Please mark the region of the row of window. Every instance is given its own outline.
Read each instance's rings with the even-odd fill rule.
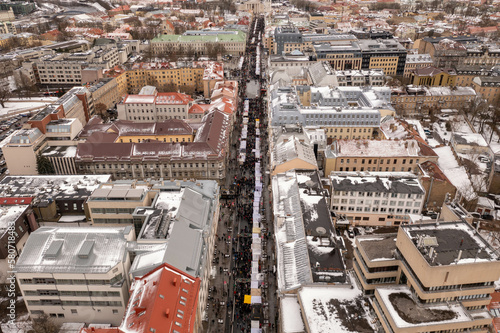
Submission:
[[[419,201],[400,201],[390,200],[392,201],[385,200],[379,201],[381,200],[374,200],[373,205],[394,206],[403,207],[420,207],[421,202]],[[334,205],[335,204],[342,203],[340,204],[361,205],[368,205],[372,206],[372,200],[367,200],[361,199],[357,200],[353,199],[333,199],[332,201]]]
[[[420,209],[406,209],[398,208],[374,207],[358,207],[348,206],[346,210],[346,206],[332,206],[332,209],[337,212],[352,212],[357,211],[355,212],[374,213],[393,213],[416,214],[420,214]]]
[[[67,296],[98,297],[120,297],[120,292],[92,291],[76,291],[54,290],[25,290],[24,293],[25,296]]]
[[[135,164],[136,169],[142,168],[146,169],[147,168],[151,169],[156,168],[156,169],[163,168],[168,169],[170,165],[173,168],[200,168],[198,167],[204,168],[206,163],[173,163],[171,164],[155,164],[147,165]],[[131,169],[131,164],[116,164],[108,164],[107,168],[112,169],[116,169],[120,168],[122,169],[126,168]],[[106,169],[106,164],[95,164],[95,168],[98,169],[103,168],[101,169]],[[207,167],[216,168],[216,163],[210,163],[212,164],[207,163]],[[218,167],[222,169],[222,163],[219,163]],[[87,168],[90,168],[91,165],[87,165]]]
[[[122,307],[122,301],[62,301],[58,299],[43,299],[41,300],[27,300],[27,304],[33,306],[41,306],[39,305],[48,306],[88,306],[86,307],[93,306],[99,306],[104,307],[102,306]]]
[[[371,197],[398,198],[398,197],[402,199],[421,199],[423,196],[423,194],[400,193],[374,192],[364,192],[358,191],[360,192],[350,191],[335,191],[333,196],[337,196],[366,197]],[[379,200],[374,200],[377,201]]]
[[[64,285],[106,285],[113,284],[118,281],[122,279],[121,273],[110,280],[82,279],[64,279],[42,278],[33,278],[31,279],[23,278],[19,280],[21,284],[46,284],[53,285],[57,284]],[[116,267],[113,272],[118,271]]]
[[[377,171],[377,168],[375,167],[372,168],[368,167],[367,166],[366,171]],[[343,169],[345,168],[341,167],[340,166],[339,171],[346,171],[350,171],[349,167],[346,167],[345,170]],[[385,167],[385,172],[390,172],[389,167]],[[408,167],[407,172],[412,172],[412,167]],[[384,168],[380,167],[379,167],[378,171],[380,172],[384,171],[382,169]],[[394,172],[396,171],[396,167],[392,167],[392,170],[390,171]],[[401,172],[405,172],[405,167],[401,167]],[[357,171],[357,168],[353,166],[352,171]],[[360,171],[365,171],[365,168],[361,166]]]

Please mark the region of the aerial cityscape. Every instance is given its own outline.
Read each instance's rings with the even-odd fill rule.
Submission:
[[[395,333],[500,332],[500,0],[47,0],[0,0],[0,333]]]

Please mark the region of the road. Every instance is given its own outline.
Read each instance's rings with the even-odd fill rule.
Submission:
[[[255,241],[252,237],[252,229],[258,221],[252,221],[255,215],[254,204],[259,205],[257,211],[262,217],[259,227],[272,228],[269,187],[267,144],[267,118],[264,100],[260,90],[266,86],[265,80],[261,78],[257,69],[265,60],[261,58],[257,64],[256,48],[263,49],[257,35],[264,30],[264,19],[260,17],[253,20],[248,38],[244,64],[241,71],[233,71],[232,77],[239,79],[239,92],[238,115],[231,138],[226,181],[225,187],[235,186],[238,192],[234,198],[221,199],[221,209],[216,246],[218,251],[214,257],[215,275],[210,282],[209,306],[207,310],[208,315],[204,332],[250,332],[251,319],[261,327],[263,332],[276,332],[276,316],[275,277],[273,270],[274,262],[268,258],[274,258],[274,243],[271,236],[273,230],[266,230],[259,235],[262,253],[258,260],[253,254],[251,247]],[[262,297],[262,304],[247,304],[243,302],[245,295],[250,295],[252,275],[251,264],[253,259],[258,265],[258,273],[262,273],[263,279],[256,281],[258,291]],[[249,107],[247,128],[248,132],[246,158],[244,163],[238,163],[239,148],[245,100],[248,100]],[[256,165],[261,165],[257,174],[261,174],[262,190],[261,200],[254,203]],[[261,157],[255,153],[256,144],[260,141]],[[257,42],[251,43],[254,36]]]

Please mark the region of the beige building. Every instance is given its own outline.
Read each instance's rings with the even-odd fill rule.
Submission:
[[[205,55],[209,45],[214,46],[221,45],[224,50],[223,54],[231,54],[235,56],[240,56],[244,54],[246,46],[246,34],[240,31],[208,31],[195,30],[191,31],[187,31],[181,35],[160,35],[151,40],[152,49],[154,54],[167,54],[175,50],[184,52],[189,49],[198,55]]]
[[[500,77],[496,76],[489,76],[485,77],[478,77],[474,78],[472,82],[472,86],[477,94],[488,101],[488,103],[493,104],[500,100]]]
[[[417,225],[401,225],[397,234],[361,236],[356,238],[356,248],[354,256],[354,269],[358,279],[366,293],[375,295],[372,304],[385,332],[457,332],[473,330],[475,332],[488,332],[493,319],[486,308],[491,299],[490,295],[495,289],[494,282],[499,278],[500,264],[497,252],[467,223],[460,221],[456,222],[432,223]],[[415,311],[416,307],[423,311]]]
[[[425,199],[425,191],[416,175],[408,172],[366,172],[362,174],[355,172],[332,172],[329,177],[331,184],[331,210],[337,214],[344,214],[350,225],[373,226],[391,226],[409,222],[409,214],[420,215]]]
[[[118,119],[142,122],[151,122],[164,121],[170,119],[189,119],[189,111],[193,105],[194,101],[190,96],[182,93],[172,92],[162,93],[158,93],[155,87],[149,86],[145,86],[138,95],[126,95],[123,100],[117,105]]]
[[[59,322],[86,322],[90,319],[95,323],[119,325],[123,317],[129,297],[130,280],[129,278],[130,258],[126,248],[127,242],[135,240],[135,234],[132,227],[120,228],[100,228],[42,227],[31,234],[16,265],[16,278],[30,316],[34,318],[44,314]]]
[[[476,97],[476,93],[472,87],[456,87],[452,88],[448,87],[429,87],[421,86],[419,87],[409,87],[404,91],[393,91],[391,98],[391,103],[394,107],[399,115],[405,116],[408,115],[424,115],[428,113],[430,108],[445,109],[459,109],[471,101]]]
[[[326,147],[324,169],[326,175],[328,175],[333,171],[403,172],[416,172],[419,164],[429,160],[436,163],[438,156],[431,148],[417,140],[410,139],[408,140],[337,140]]]
[[[37,128],[33,128],[29,129],[22,129],[17,131],[6,144],[1,148],[8,168],[11,175],[34,175],[38,174],[37,169],[37,154],[43,150],[47,145],[44,134],[40,132]]]
[[[428,67],[433,65],[433,61],[431,55],[429,54],[408,54],[406,58],[406,61],[404,71],[404,76],[405,78],[409,78],[414,69]]]

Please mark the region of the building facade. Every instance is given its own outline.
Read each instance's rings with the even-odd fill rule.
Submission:
[[[354,268],[357,277],[366,293],[375,294],[371,302],[385,332],[417,332],[423,329],[427,331],[456,330],[457,332],[471,330],[479,332],[488,332],[493,319],[486,307],[492,299],[490,295],[494,290],[494,283],[499,277],[499,264],[497,252],[466,222],[429,223],[418,225],[401,225],[397,234],[381,236],[358,237],[356,241]],[[436,315],[430,317],[411,311],[415,307],[423,307]],[[407,306],[401,306],[403,300]]]
[[[367,172],[363,175],[356,172],[332,172],[329,177],[331,182],[331,209],[337,214],[343,214],[351,225],[372,226],[396,226],[404,223],[408,223],[410,214],[420,215],[425,199],[425,192],[417,176],[411,173]]]
[[[96,323],[119,325],[123,317],[128,300],[130,283],[128,274],[130,259],[126,247],[127,242],[136,238],[133,228],[108,228],[76,229],[69,227],[42,227],[31,234],[16,265],[16,279],[23,295],[26,306],[31,317],[35,318],[45,313],[58,322],[85,322],[91,320]]]

